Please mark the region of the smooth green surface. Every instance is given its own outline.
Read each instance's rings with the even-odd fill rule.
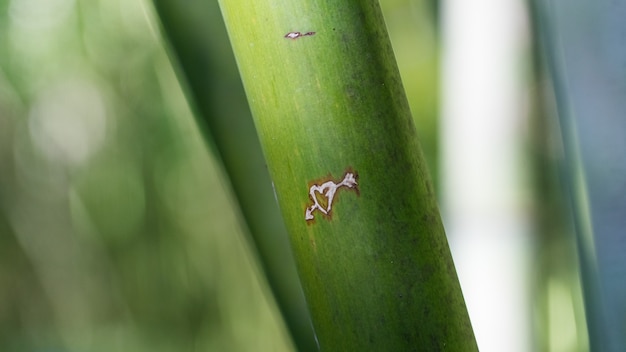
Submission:
[[[433,192],[377,1],[257,1],[253,3],[231,0],[220,2],[284,218],[286,222],[320,345],[322,350],[386,351],[427,350],[469,351],[477,349],[439,215]],[[348,169],[358,173],[358,193],[345,187],[338,189],[333,204],[332,217],[325,217],[317,210],[313,221],[305,221],[305,209],[312,204],[308,187],[329,180],[339,183]],[[284,38],[288,32],[316,33],[295,39]]]

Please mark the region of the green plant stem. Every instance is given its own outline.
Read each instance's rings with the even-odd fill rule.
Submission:
[[[321,350],[352,351],[392,351],[425,350],[469,351],[477,349],[431,185],[378,3],[364,0],[260,0],[252,2],[237,0],[221,0],[220,4],[289,235]],[[350,181],[351,174],[359,185]]]

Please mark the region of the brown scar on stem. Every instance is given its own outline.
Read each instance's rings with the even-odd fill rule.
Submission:
[[[310,36],[312,36],[316,34],[316,32],[315,32],[312,31],[303,33],[299,32],[290,32],[285,35],[284,38],[293,39],[293,40],[297,39],[301,37]]]
[[[321,178],[308,182],[309,194],[309,201],[305,209],[305,219],[308,225],[315,222],[315,215],[319,215],[328,220],[332,220],[332,206],[337,202],[336,193],[341,188],[354,191],[360,197],[360,191],[358,185],[359,174],[351,167],[348,167],[339,181],[335,181],[331,174]]]

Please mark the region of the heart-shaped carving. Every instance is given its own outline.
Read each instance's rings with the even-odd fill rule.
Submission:
[[[351,172],[347,172],[343,180],[338,183],[332,181],[328,181],[320,185],[315,184],[310,187],[309,194],[310,198],[313,202],[313,206],[307,207],[305,214],[305,220],[313,220],[314,218],[313,211],[318,210],[326,215],[330,215],[335,194],[340,187],[345,187],[351,189],[356,187],[357,183],[355,174]]]

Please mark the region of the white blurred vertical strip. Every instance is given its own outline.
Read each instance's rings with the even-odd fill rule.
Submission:
[[[524,54],[528,42],[527,18],[523,0],[444,0],[443,5],[443,97],[441,132],[442,136],[442,209],[453,255],[479,347],[482,352],[517,351],[528,351],[532,349],[529,300],[530,282],[529,278],[530,232],[523,196],[526,189],[521,148],[525,128],[526,106],[523,94]]]

